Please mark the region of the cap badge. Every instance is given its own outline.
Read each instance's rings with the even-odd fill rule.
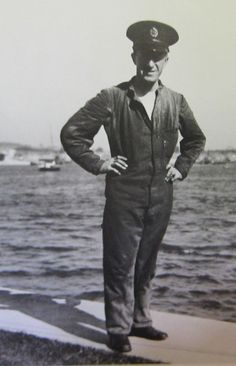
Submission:
[[[157,38],[158,34],[158,32],[157,28],[153,27],[150,29],[150,36],[153,38]]]

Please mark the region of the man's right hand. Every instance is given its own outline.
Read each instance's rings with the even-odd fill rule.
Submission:
[[[113,172],[117,174],[117,175],[121,175],[122,171],[124,171],[126,170],[128,166],[126,162],[127,160],[127,158],[123,156],[118,155],[118,156],[113,157],[110,159],[105,161],[101,167],[99,172],[101,173],[99,174],[104,174],[109,172]]]

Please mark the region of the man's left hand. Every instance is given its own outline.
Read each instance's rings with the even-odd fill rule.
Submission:
[[[168,171],[165,179],[166,182],[173,182],[177,180],[181,180],[183,179],[182,175],[175,167],[171,166],[167,166]]]

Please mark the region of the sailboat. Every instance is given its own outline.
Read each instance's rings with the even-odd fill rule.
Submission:
[[[46,159],[40,159],[39,161],[38,170],[41,171],[59,171],[61,168],[59,164],[57,164],[55,159],[51,159],[47,158],[48,159],[44,158]]]
[[[57,156],[54,158],[43,158],[39,159],[38,170],[41,171],[47,172],[50,171],[60,171],[61,168],[57,160],[58,160]],[[51,124],[50,126],[50,137],[51,145],[52,147],[54,146],[52,132]]]

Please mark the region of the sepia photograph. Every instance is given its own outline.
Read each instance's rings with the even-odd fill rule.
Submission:
[[[42,366],[110,364],[229,365],[236,363],[235,341],[236,337],[236,168],[235,77],[236,3],[232,0],[0,0],[0,42],[2,50],[0,60],[0,265],[0,366]]]

